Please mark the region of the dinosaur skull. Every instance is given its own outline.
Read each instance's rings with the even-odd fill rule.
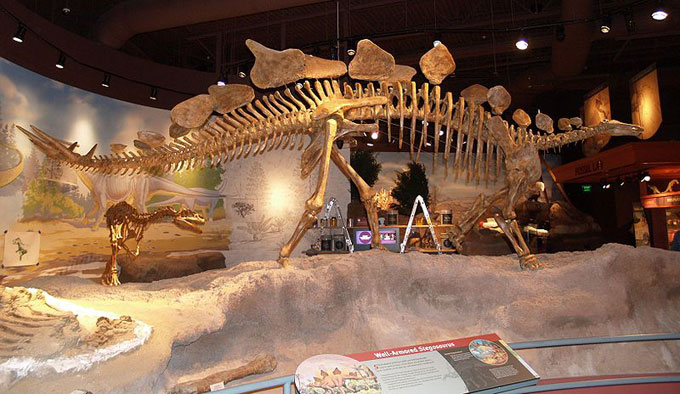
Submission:
[[[199,226],[205,225],[205,219],[199,214],[189,209],[186,208],[179,211],[173,221],[173,223],[179,228],[186,230],[191,231],[198,234],[202,233],[202,229]]]
[[[625,123],[614,120],[603,120],[600,124],[601,127],[604,127],[604,131],[608,134],[612,136],[633,136],[641,138],[643,130],[643,127],[638,125]]]

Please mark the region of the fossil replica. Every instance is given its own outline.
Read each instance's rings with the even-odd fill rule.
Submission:
[[[468,182],[498,182],[505,166],[504,187],[490,197],[480,196],[449,237],[457,245],[489,206],[504,198],[506,202],[498,219],[519,255],[522,267],[535,268],[535,259],[526,247],[514,218],[513,205],[534,186],[541,173],[538,150],[558,147],[597,135],[640,135],[641,127],[610,121],[591,128],[581,126],[581,120],[573,117],[568,126],[575,128],[553,135],[552,119],[543,113],[536,117],[537,126],[549,135],[541,135],[530,130],[531,118],[520,109],[512,115],[519,127],[511,126],[499,116],[510,106],[510,95],[501,85],[488,89],[480,85],[474,85],[462,91],[457,101],[451,92],[442,93],[439,83],[455,70],[455,62],[445,46],[440,44],[424,55],[420,62],[421,71],[434,86],[408,81],[412,74],[407,66],[396,65],[392,56],[367,39],[357,44],[356,54],[347,68],[343,62],[316,58],[296,49],[274,50],[248,39],[246,43],[256,58],[250,77],[257,88],[268,89],[295,83],[293,89],[286,87],[256,99],[253,88],[243,85],[210,86],[207,93],[195,96],[175,106],[171,111],[170,142],[154,147],[146,145],[136,153],[126,152],[96,157],[94,148],[82,156],[32,125],[32,131],[20,129],[47,155],[82,171],[110,174],[166,173],[199,167],[213,167],[226,162],[278,149],[302,149],[308,136],[309,142],[301,157],[302,177],[318,169],[316,190],[306,202],[305,209],[291,238],[281,249],[278,260],[284,267],[292,251],[315,221],[322,208],[330,161],[358,187],[372,233],[372,247],[381,249],[376,208],[373,202],[375,191],[365,183],[339,152],[333,142],[379,131],[380,122],[385,122],[388,141],[392,141],[393,120],[399,125],[398,144],[403,147],[406,121],[410,123],[409,144],[411,158],[417,161],[429,138],[434,140],[433,171],[436,167],[442,136],[444,165],[447,171],[451,161],[454,181],[460,178]],[[341,85],[336,79],[347,71],[351,78],[369,82]],[[295,82],[310,77],[313,81]],[[485,110],[485,102],[492,112]]]
[[[160,222],[167,218],[173,218],[172,223],[179,228],[197,233],[203,232],[198,226],[205,224],[205,219],[200,215],[188,209],[175,210],[170,207],[164,207],[152,213],[140,213],[133,207],[126,202],[120,202],[109,208],[105,215],[110,237],[109,239],[112,250],[111,258],[107,264],[101,278],[101,283],[110,286],[120,285],[117,267],[117,255],[122,248],[133,258],[139,255],[139,246],[145,231],[151,224]],[[135,239],[137,244],[135,252],[130,251],[125,242],[130,239]]]

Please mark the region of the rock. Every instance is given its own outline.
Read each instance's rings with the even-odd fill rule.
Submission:
[[[565,118],[562,118],[558,119],[558,129],[562,131],[568,131],[572,130],[572,127],[570,122],[569,119]]]
[[[478,105],[482,104],[487,101],[488,88],[478,84],[474,84],[466,88],[461,92],[461,96],[464,97],[465,101]]]
[[[454,72],[456,68],[456,65],[452,55],[444,44],[441,43],[436,45],[421,57],[419,64],[421,70],[430,83],[437,85],[441,83],[446,77]]]
[[[209,118],[212,114],[214,105],[213,100],[209,94],[202,94],[186,100],[176,105],[171,111],[170,117],[173,123],[174,123],[185,128],[194,128],[202,126]]]
[[[140,282],[147,283],[164,279],[183,277],[205,271],[215,269],[225,268],[225,259],[223,254],[218,252],[206,252],[183,256],[176,256],[170,257],[162,253],[143,253],[133,260],[126,257],[121,257],[121,264],[122,270],[119,276],[121,283],[136,282]]]
[[[221,114],[224,114],[242,106],[247,105],[255,99],[254,89],[248,85],[238,84],[228,84],[223,86],[213,85],[209,87],[208,92],[213,101],[213,110]]]
[[[512,116],[513,120],[521,127],[523,128],[527,128],[532,122],[530,116],[522,109],[519,109],[515,110]]]
[[[137,134],[139,140],[147,144],[149,147],[154,148],[161,145],[165,142],[165,137],[159,133],[152,131],[139,131]]]
[[[246,44],[255,57],[255,63],[250,72],[250,78],[254,85],[262,89],[275,88],[304,78],[305,58],[306,55],[298,49],[287,49],[283,51],[278,51],[267,47],[253,40],[247,39]]]
[[[347,67],[345,63],[341,61],[325,59],[310,55],[305,55],[304,59],[305,63],[303,73],[303,78],[310,79],[337,78],[346,74],[347,72]]]
[[[390,77],[394,71],[395,65],[394,57],[390,54],[382,49],[371,41],[367,39],[363,39],[358,43],[355,56],[349,65],[349,74],[352,78],[356,79],[374,81],[384,80]]]
[[[404,65],[400,65],[396,64],[394,68],[393,72],[389,77],[384,80],[386,82],[395,83],[399,82],[404,83],[410,82],[417,71],[412,67]]]
[[[511,96],[507,90],[501,85],[497,85],[489,89],[487,93],[487,100],[491,107],[494,114],[499,115],[503,113],[510,105],[511,101]]]
[[[548,133],[553,133],[554,131],[554,127],[553,123],[554,123],[551,117],[543,113],[539,112],[536,116],[536,127],[541,130],[542,130]]]

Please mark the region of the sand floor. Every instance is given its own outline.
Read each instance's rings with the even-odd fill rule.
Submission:
[[[246,262],[227,269],[209,271],[187,277],[144,284],[127,284],[114,288],[103,287],[88,279],[75,276],[45,276],[30,280],[22,285],[41,288],[53,295],[87,307],[129,315],[154,327],[151,339],[141,348],[96,365],[82,373],[49,374],[40,378],[26,377],[8,391],[62,393],[82,388],[96,393],[166,392],[177,383],[241,365],[259,355],[272,353],[280,364],[274,372],[235,383],[292,374],[299,362],[312,355],[323,353],[346,354],[495,332],[509,342],[542,339],[680,331],[680,254],[663,250],[608,244],[595,251],[539,255],[546,267],[536,272],[521,272],[514,256],[476,256],[405,254],[371,251],[345,255],[294,258],[289,269],[281,269],[275,261]],[[607,345],[524,351],[520,353],[545,378],[570,376],[646,372],[680,371],[680,343],[653,343]]]

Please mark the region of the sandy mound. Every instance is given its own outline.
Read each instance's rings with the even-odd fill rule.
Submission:
[[[230,269],[210,271],[187,277],[145,284],[128,284],[115,288],[105,288],[79,278],[59,277],[38,278],[27,284],[82,304],[138,318],[154,327],[154,334],[145,346],[95,366],[83,374],[49,375],[39,385],[57,393],[80,388],[96,392],[164,392],[179,382],[241,365],[259,355],[272,353],[280,364],[268,377],[291,374],[300,361],[319,352],[344,354],[493,332],[510,342],[540,339],[680,331],[680,253],[610,244],[592,252],[561,253],[540,256],[547,268],[536,272],[521,272],[513,256],[434,256],[412,253],[403,255],[374,251],[338,256],[318,256],[293,260],[291,269],[279,269],[275,262],[247,262]],[[680,367],[680,343],[658,343],[607,345],[520,352],[543,377],[658,371],[677,371]],[[18,392],[34,391],[36,381],[28,377],[12,388]]]

